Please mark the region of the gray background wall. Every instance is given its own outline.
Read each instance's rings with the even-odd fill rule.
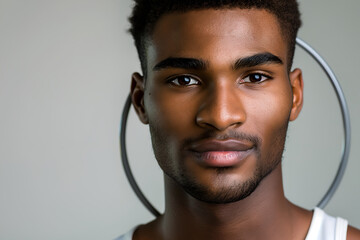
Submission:
[[[126,32],[128,25],[126,18],[130,13],[131,0],[0,0],[0,239],[54,239],[112,239],[137,224],[149,221],[153,218],[142,206],[131,191],[121,166],[118,147],[119,121],[122,107],[129,89],[130,74],[140,68],[131,38]],[[334,94],[324,74],[309,56],[299,49],[296,53],[295,65],[304,69],[305,87],[305,101],[304,110],[298,120],[291,124],[284,161],[284,171],[286,195],[295,202],[311,210],[325,192],[336,171],[342,147],[342,134],[340,113]],[[301,0],[300,4],[304,23],[298,35],[317,49],[327,60],[339,78],[347,99],[351,113],[353,141],[348,169],[338,191],[326,209],[328,213],[348,218],[353,225],[360,227],[360,193],[359,189],[360,151],[360,110],[358,104],[360,100],[360,85],[358,69],[360,51],[358,47],[360,41],[359,20],[360,1],[352,0],[339,1],[331,0]],[[143,126],[131,111],[128,133],[129,155],[135,175],[147,196],[159,209],[163,210],[163,192],[161,171],[157,167],[151,150],[147,126]]]

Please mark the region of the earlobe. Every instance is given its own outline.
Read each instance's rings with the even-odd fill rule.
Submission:
[[[137,114],[139,118],[144,124],[148,124],[148,118],[145,110],[144,99],[144,78],[138,73],[133,73],[132,77],[131,86],[131,93],[132,103]]]
[[[292,105],[290,116],[289,120],[291,121],[295,120],[298,116],[302,108],[303,104],[303,83],[302,72],[301,70],[297,68],[290,73],[290,82],[292,89],[293,94]]]

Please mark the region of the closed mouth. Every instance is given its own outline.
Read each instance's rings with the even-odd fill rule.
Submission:
[[[242,162],[252,152],[254,148],[254,143],[247,141],[241,141],[233,139],[222,140],[220,141],[218,140],[208,139],[193,143],[190,147],[189,150],[196,159],[198,163],[204,166],[211,167],[228,167],[235,166]]]

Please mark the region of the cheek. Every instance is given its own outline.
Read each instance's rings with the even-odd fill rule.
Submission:
[[[152,91],[146,94],[145,101],[145,108],[149,119],[149,123],[158,126],[158,129],[161,130],[169,141],[173,138],[179,139],[183,135],[190,130],[194,121],[193,110],[195,105],[191,98],[192,97],[182,97],[172,94],[167,91],[161,91]]]
[[[276,94],[269,93],[265,93],[261,98],[256,100],[251,108],[254,111],[248,110],[248,118],[258,134],[263,135],[263,139],[265,142],[268,138],[270,143],[273,138],[275,137],[280,130],[287,126],[289,119],[292,104],[292,100],[291,93],[289,89],[284,89],[284,91],[277,91]]]
[[[163,170],[165,172],[170,175],[182,168],[181,163],[178,158],[182,155],[178,152],[181,147],[182,140],[186,138],[190,134],[194,132],[193,125],[193,112],[194,106],[189,99],[185,99],[170,94],[166,91],[158,91],[160,90],[150,92],[146,95],[144,103],[145,103],[145,108],[148,116],[151,133],[153,149],[158,163]]]

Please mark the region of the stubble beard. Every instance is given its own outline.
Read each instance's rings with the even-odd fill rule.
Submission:
[[[288,126],[288,120],[278,131],[272,142],[272,145],[269,152],[265,155],[260,153],[261,146],[258,146],[255,152],[257,165],[252,176],[248,179],[244,181],[236,181],[219,186],[213,191],[208,187],[198,183],[198,181],[193,177],[188,175],[186,169],[183,168],[183,165],[175,166],[169,161],[167,161],[171,156],[169,148],[166,144],[169,140],[154,125],[150,124],[150,130],[153,148],[157,160],[164,173],[181,186],[188,194],[197,199],[204,202],[216,204],[223,204],[235,202],[245,199],[252,194],[266,177],[281,163],[283,154]],[[219,168],[215,170],[217,175],[220,178],[225,175],[229,168]]]

